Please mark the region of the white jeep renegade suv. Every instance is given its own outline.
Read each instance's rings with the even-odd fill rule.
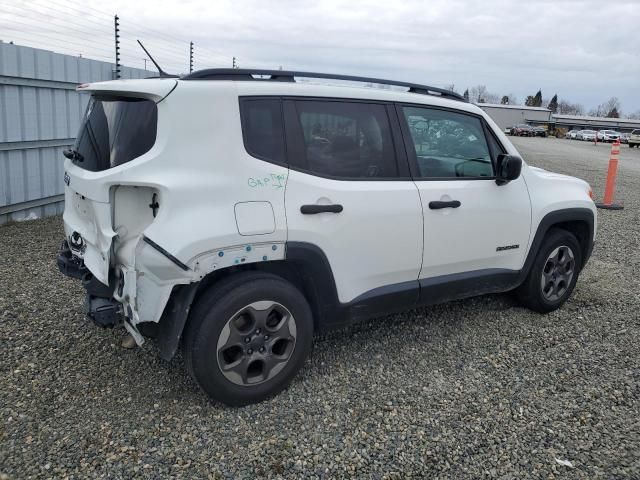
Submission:
[[[79,86],[92,95],[74,148],[65,152],[65,234],[57,264],[63,273],[82,280],[87,292],[87,315],[102,327],[123,324],[140,345],[146,337],[155,337],[161,357],[170,360],[181,345],[188,370],[209,396],[233,406],[255,402],[284,389],[301,367],[311,348],[313,333],[361,319],[470,296],[514,290],[523,304],[539,312],[553,311],[567,300],[592,249],[596,227],[595,207],[585,181],[526,166],[509,140],[484,112],[454,93],[432,87],[385,80],[298,72],[217,69],[200,71],[184,77],[110,81]],[[339,86],[295,82],[300,77],[340,80]],[[396,85],[393,89],[367,88],[354,82]]]

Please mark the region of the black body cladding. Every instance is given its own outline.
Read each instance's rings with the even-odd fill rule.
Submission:
[[[578,238],[582,251],[583,267],[589,258],[593,248],[594,216],[591,210],[577,208],[561,210],[549,213],[541,220],[529,250],[522,270],[489,269],[446,275],[380,287],[365,293],[348,303],[341,303],[338,297],[333,274],[328,260],[322,250],[314,245],[301,242],[287,242],[287,262],[294,262],[298,265],[304,285],[305,293],[310,300],[318,328],[329,329],[342,326],[351,321],[374,317],[424,306],[491,293],[505,292],[516,288],[524,281],[546,234],[552,227],[564,228],[572,232]]]
[[[399,312],[419,307],[486,294],[510,291],[522,284],[531,268],[537,253],[548,231],[554,227],[565,228],[577,236],[582,252],[582,267],[588,261],[593,247],[594,216],[590,209],[575,208],[551,212],[541,220],[530,247],[522,270],[489,269],[439,276],[380,287],[364,293],[348,303],[340,303],[331,266],[325,254],[318,246],[303,242],[287,242],[285,263],[294,267],[297,273],[296,285],[306,297],[313,312],[315,330],[326,331],[340,328],[352,322]],[[162,358],[168,361],[175,354],[187,319],[191,303],[201,284],[175,287],[171,302],[165,309],[157,338]]]

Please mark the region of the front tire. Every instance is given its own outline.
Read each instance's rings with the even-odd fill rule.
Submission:
[[[281,277],[264,273],[247,272],[238,274],[213,286],[197,304],[192,312],[184,339],[183,349],[187,368],[200,387],[213,399],[231,406],[241,406],[261,401],[279,392],[288,386],[302,366],[311,349],[313,336],[313,321],[311,309],[301,292]]]
[[[547,313],[557,309],[565,303],[572,293],[582,266],[582,256],[580,246],[575,236],[566,230],[555,228],[548,232],[536,256],[529,272],[524,282],[516,291],[516,295],[519,301],[525,306],[540,313]]]

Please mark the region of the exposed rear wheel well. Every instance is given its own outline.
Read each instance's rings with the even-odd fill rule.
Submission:
[[[270,273],[286,280],[300,290],[309,304],[313,314],[315,328],[319,327],[318,326],[321,313],[319,307],[319,303],[309,276],[305,276],[303,272],[303,267],[295,262],[283,260],[281,261],[275,261],[254,263],[222,269],[211,273],[206,276],[201,280],[193,303],[197,302],[200,297],[212,287],[221,280],[238,273],[250,271]]]

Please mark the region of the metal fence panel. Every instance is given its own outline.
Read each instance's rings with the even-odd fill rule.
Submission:
[[[113,64],[79,57],[59,54],[44,50],[0,42],[0,225],[9,221],[60,214],[63,209],[63,149],[72,144],[89,97],[78,93],[74,90],[78,84],[112,79]],[[121,78],[142,78],[153,75],[151,71],[121,67]]]

